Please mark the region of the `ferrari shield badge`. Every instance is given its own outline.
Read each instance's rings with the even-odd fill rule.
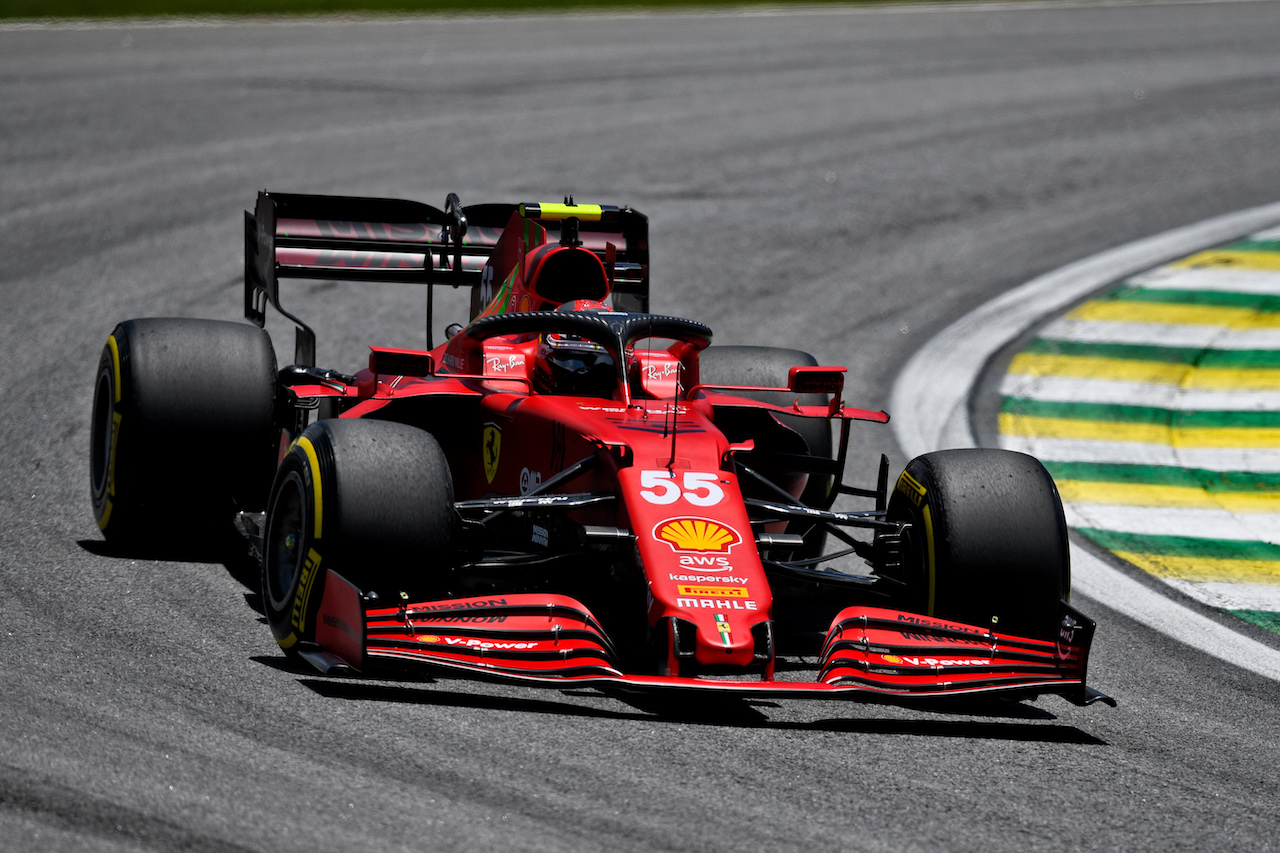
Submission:
[[[492,483],[496,474],[499,460],[501,441],[501,428],[493,423],[488,423],[484,426],[482,438],[482,454],[487,482]]]

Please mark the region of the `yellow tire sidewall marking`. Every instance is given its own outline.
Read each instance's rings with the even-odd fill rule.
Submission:
[[[925,503],[922,508],[926,539],[927,561],[927,581],[928,587],[927,614],[934,616],[936,592],[936,564],[934,535],[929,504]]]
[[[315,549],[311,547],[303,564],[301,575],[293,606],[291,620],[293,626],[299,631],[305,631],[310,596],[316,585],[315,583],[321,571],[321,556]]]
[[[322,535],[323,513],[322,489],[319,463],[317,454],[313,445],[307,437],[303,436],[297,439],[296,444],[306,457],[311,475],[314,504],[313,540],[320,540]]]
[[[117,342],[113,335],[109,336],[106,344],[112,355],[113,373],[113,393],[115,403],[121,402],[122,389],[121,388],[121,372],[119,351]]]
[[[118,406],[122,398],[121,373],[119,350],[117,340],[112,335],[108,337],[106,345],[111,354],[112,364],[112,395],[113,399],[111,433],[108,455],[104,507],[102,515],[96,520],[100,530],[106,530],[109,525],[114,505],[117,449],[122,418]]]

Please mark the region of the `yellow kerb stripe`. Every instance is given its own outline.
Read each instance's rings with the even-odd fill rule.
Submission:
[[[299,437],[296,442],[307,457],[312,475],[313,491],[315,501],[314,514],[314,530],[313,537],[317,540],[321,539],[323,510],[322,505],[322,488],[317,454],[311,442],[306,437]]]
[[[1138,424],[1110,421],[1099,421],[1038,417],[1001,413],[998,418],[999,431],[1006,435],[1026,436],[1048,438],[1081,439],[1122,442],[1134,442],[1156,444],[1173,444],[1171,432],[1167,426],[1154,424]]]
[[[1263,448],[1280,447],[1280,428],[1172,428],[1159,424],[1038,417],[1001,413],[998,419],[999,432],[1008,435],[1063,439],[1076,439],[1170,445],[1180,447],[1222,448]]]
[[[1033,376],[1050,376],[1171,385],[1204,390],[1280,390],[1280,369],[1198,368],[1181,364],[1079,356],[1022,353],[1015,357],[1010,364],[1009,373]]]
[[[1180,384],[1192,369],[1189,365],[1107,358],[1021,353],[1010,362],[1009,373],[1013,374],[1035,376],[1057,376],[1073,378],[1087,378],[1155,384]]]
[[[1090,321],[1212,326],[1240,329],[1263,329],[1280,328],[1280,314],[1261,313],[1249,308],[1197,305],[1105,300],[1085,303],[1067,314],[1069,318]]]
[[[1202,268],[1207,267],[1264,270],[1280,270],[1280,253],[1264,251],[1247,251],[1212,250],[1198,253],[1167,265],[1176,268]]]
[[[1156,576],[1194,582],[1224,582],[1266,585],[1280,585],[1280,562],[1145,554],[1130,552],[1115,552],[1122,558]]]
[[[1182,387],[1212,390],[1280,390],[1280,369],[1249,369],[1199,368],[1191,371],[1183,382]]]
[[[1174,446],[1187,447],[1248,448],[1263,448],[1280,447],[1280,428],[1263,428],[1225,428],[1173,429]]]

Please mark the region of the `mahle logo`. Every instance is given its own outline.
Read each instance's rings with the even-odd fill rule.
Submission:
[[[689,517],[669,519],[656,525],[654,529],[654,537],[669,544],[676,552],[713,553],[727,554],[732,547],[742,541],[741,536],[731,527],[708,519]]]

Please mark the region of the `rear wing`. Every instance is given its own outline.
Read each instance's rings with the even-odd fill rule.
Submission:
[[[431,348],[432,285],[479,287],[482,268],[515,210],[547,229],[549,240],[558,240],[562,221],[579,217],[579,237],[584,247],[598,254],[613,278],[613,306],[618,310],[647,313],[649,309],[648,217],[630,208],[565,204],[479,204],[464,207],[456,194],[449,194],[444,210],[415,201],[338,196],[259,192],[254,212],[245,211],[245,317],[264,328],[268,303],[297,326],[294,363],[315,365],[315,335],[312,328],[280,305],[279,279],[287,278],[427,284],[427,349]]]

